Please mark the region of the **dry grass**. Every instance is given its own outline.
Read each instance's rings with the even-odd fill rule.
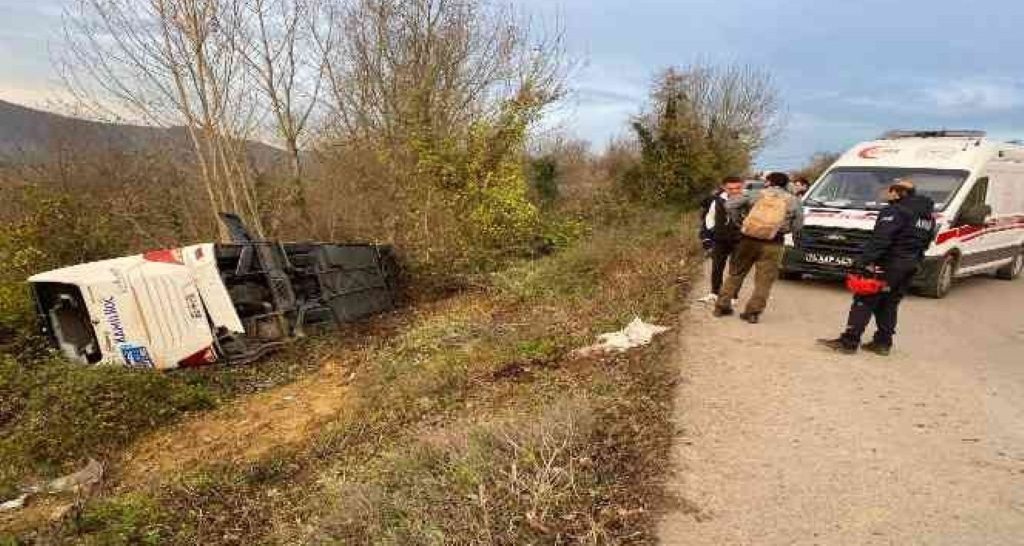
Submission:
[[[646,211],[599,230],[586,241],[559,254],[493,275],[480,288],[410,312],[404,327],[361,348],[347,364],[354,370],[349,408],[302,445],[272,452],[255,462],[208,465],[184,476],[164,476],[160,486],[127,492],[112,484],[56,527],[35,531],[35,540],[92,543],[248,544],[261,543],[395,544],[652,543],[655,517],[663,502],[661,484],[673,433],[671,410],[675,380],[672,335],[663,336],[646,350],[598,358],[575,359],[568,352],[603,331],[619,328],[634,316],[674,325],[689,272],[678,263],[694,251],[692,240],[680,235],[678,219],[667,213]]]

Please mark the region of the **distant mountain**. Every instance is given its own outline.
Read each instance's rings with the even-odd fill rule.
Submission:
[[[191,145],[184,127],[166,128],[97,122],[35,109],[0,100],[0,161],[19,162],[43,160],[58,150],[67,148],[88,150],[98,148],[136,150],[159,148],[171,151],[185,159],[190,159]],[[262,143],[250,142],[249,151],[258,164],[266,166],[280,155],[280,150]]]

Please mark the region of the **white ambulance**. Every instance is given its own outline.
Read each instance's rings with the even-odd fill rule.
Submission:
[[[935,239],[927,251],[922,269],[914,280],[914,287],[923,295],[940,298],[947,294],[956,278],[989,273],[1006,280],[1016,279],[1024,269],[1024,145],[1016,142],[996,142],[980,131],[892,131],[878,140],[858,144],[841,156],[814,184],[804,198],[805,225],[798,237],[788,237],[782,272],[784,278],[794,279],[806,274],[833,276],[843,275],[859,254],[869,238],[879,210],[884,206],[885,189],[897,179],[912,179],[918,192],[934,200],[938,228]]]

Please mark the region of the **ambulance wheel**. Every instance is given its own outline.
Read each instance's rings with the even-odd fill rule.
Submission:
[[[996,277],[1003,280],[1013,280],[1018,278],[1024,270],[1024,249],[1018,249],[1014,257],[1012,262],[1001,268],[996,271]]]
[[[780,273],[780,278],[784,280],[791,281],[798,281],[803,278],[803,274],[797,271],[793,271],[781,270]]]
[[[944,257],[937,267],[929,274],[924,284],[920,287],[919,292],[922,296],[938,299],[944,298],[949,292],[952,286],[955,274],[957,262],[955,255],[950,254]]]

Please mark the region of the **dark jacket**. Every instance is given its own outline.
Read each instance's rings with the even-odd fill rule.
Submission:
[[[880,211],[871,237],[858,261],[858,266],[879,265],[884,267],[888,264],[901,263],[917,263],[923,260],[924,254],[935,235],[936,223],[933,216],[934,204],[932,200],[924,196],[912,195],[892,203]]]
[[[724,243],[734,243],[740,239],[740,226],[736,224],[727,212],[726,205],[726,200],[720,193],[707,197],[702,203],[702,209],[700,236],[702,240]]]

